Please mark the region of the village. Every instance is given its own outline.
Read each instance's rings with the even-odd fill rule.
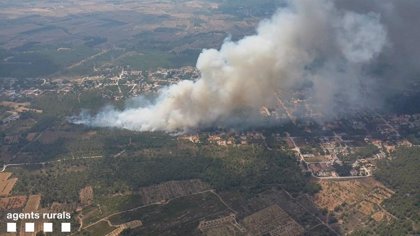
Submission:
[[[188,141],[196,144],[203,143],[221,146],[262,145],[269,149],[281,149],[293,152],[303,172],[307,172],[316,178],[355,178],[371,176],[376,167],[375,161],[386,158],[392,158],[392,152],[398,147],[402,146],[409,147],[414,146],[408,137],[407,130],[417,130],[420,126],[420,114],[406,115],[399,115],[395,114],[384,116],[374,111],[368,112],[361,112],[355,116],[344,119],[330,120],[321,124],[312,120],[323,114],[316,113],[305,100],[298,98],[300,93],[296,92],[288,101],[283,101],[278,98],[278,103],[274,106],[262,106],[259,114],[266,119],[269,125],[274,127],[289,122],[304,132],[279,131],[270,127],[261,129],[228,131],[222,128],[210,131],[202,132],[198,130],[178,136],[178,140]],[[0,117],[2,125],[6,126],[12,122],[21,118],[26,112],[30,112],[42,114],[42,110],[31,107],[31,103],[24,101],[28,98],[34,98],[47,94],[67,95],[71,93],[82,94],[86,92],[93,91],[109,101],[119,101],[155,93],[160,89],[177,83],[183,80],[195,80],[200,77],[200,73],[195,67],[187,66],[174,69],[137,70],[121,67],[99,71],[95,75],[89,76],[68,78],[64,77],[35,79],[28,81],[7,80],[7,86],[0,87],[0,96],[6,98],[0,105],[6,112]],[[19,136],[7,136],[2,140],[6,145],[19,142]],[[295,114],[295,110],[302,110],[303,106],[306,110],[307,119],[298,118]],[[32,133],[25,137],[29,141],[35,138],[36,133]]]
[[[228,231],[241,233],[250,232],[256,235],[266,233],[274,235],[278,233],[301,234],[304,230],[323,229],[349,232],[358,221],[352,218],[346,218],[346,202],[353,201],[358,207],[354,214],[362,213],[376,222],[388,222],[395,216],[378,206],[395,193],[372,178],[381,160],[394,158],[394,152],[402,147],[418,146],[416,130],[420,130],[420,114],[382,114],[376,111],[361,111],[350,117],[339,117],[321,122],[316,120],[323,115],[296,93],[287,100],[278,98],[276,103],[264,106],[256,112],[267,122],[265,126],[239,129],[219,127],[197,129],[170,135],[176,143],[176,147],[182,147],[192,151],[199,149],[229,153],[229,150],[264,150],[275,153],[284,153],[299,165],[296,170],[321,186],[322,190],[312,197],[293,198],[286,190],[276,190],[277,185],[255,198],[255,206],[239,214],[229,205],[235,205],[237,198],[233,195],[217,192],[201,180],[169,181],[132,190],[113,193],[111,199],[127,198],[135,194],[141,196],[131,206],[118,208],[136,211],[156,207],[162,209],[178,200],[196,201],[197,196],[206,196],[210,199],[202,202],[205,208],[213,201],[219,202],[224,213],[214,217],[204,216],[201,207],[195,217],[201,217],[196,229],[207,235],[213,235]],[[195,81],[201,74],[193,67],[183,67],[176,69],[160,69],[143,71],[120,67],[110,71],[106,71],[90,76],[65,78],[61,77],[24,80],[9,79],[1,82],[0,96],[4,98],[0,104],[3,113],[0,118],[2,153],[4,158],[0,181],[3,185],[0,202],[0,211],[53,213],[72,212],[71,225],[74,232],[94,232],[102,228],[109,235],[118,235],[124,231],[151,227],[141,220],[119,221],[118,216],[126,214],[125,210],[118,211],[108,206],[106,200],[94,197],[94,186],[88,185],[77,189],[77,201],[61,202],[51,200],[53,196],[36,192],[26,195],[19,191],[24,180],[11,173],[22,168],[41,167],[61,172],[63,168],[71,172],[90,165],[94,166],[110,157],[113,161],[135,159],[136,155],[159,153],[166,150],[141,149],[142,143],[134,140],[142,133],[131,133],[127,143],[114,144],[117,148],[109,153],[104,153],[104,146],[95,147],[88,140],[103,131],[86,129],[74,130],[74,125],[62,120],[59,129],[50,126],[48,118],[46,126],[40,125],[40,117],[51,115],[49,100],[67,98],[78,105],[84,96],[92,94],[113,105],[141,96],[146,97],[183,80]],[[33,144],[51,147],[60,142],[60,137],[68,137],[70,148],[77,141],[76,148],[67,154],[55,153],[51,160],[40,160],[25,149]],[[316,220],[307,226],[305,215],[312,211]],[[57,114],[54,110],[62,110],[61,116],[69,116],[68,110],[59,106],[53,108],[53,115]],[[35,230],[41,230],[42,221],[35,221]],[[330,216],[331,212],[337,212],[338,223]],[[367,202],[366,198],[377,199],[375,203]],[[48,103],[40,108],[38,100]],[[20,223],[18,229],[23,232],[24,223]],[[350,196],[343,193],[358,192]],[[244,199],[243,205],[250,205]],[[328,213],[322,215],[323,208]],[[51,201],[48,205],[42,202]]]

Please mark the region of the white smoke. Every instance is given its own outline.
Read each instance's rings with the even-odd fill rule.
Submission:
[[[120,111],[109,107],[93,117],[83,114],[73,120],[74,123],[105,127],[115,127],[140,131],[183,131],[197,127],[210,126],[227,120],[241,110],[257,110],[263,105],[271,103],[278,94],[282,97],[282,92],[290,90],[303,81],[311,81],[313,85],[311,96],[314,102],[327,113],[334,105],[335,95],[340,94],[347,96],[350,102],[359,100],[360,81],[364,78],[361,68],[377,56],[387,44],[387,35],[385,27],[380,23],[380,16],[374,13],[362,14],[338,10],[330,0],[295,0],[286,8],[280,9],[271,19],[261,22],[255,35],[246,37],[236,43],[228,40],[222,45],[221,50],[211,49],[203,50],[198,59],[197,66],[202,76],[196,81],[184,81],[160,90],[157,100],[151,105],[140,105]]]
[[[370,13],[366,15],[362,15],[351,12],[347,12],[339,23],[340,31],[338,35],[338,43],[344,54],[347,59],[352,62],[365,62],[370,60],[381,52],[383,47],[386,42],[386,33],[383,27],[380,27],[379,18],[378,14]]]

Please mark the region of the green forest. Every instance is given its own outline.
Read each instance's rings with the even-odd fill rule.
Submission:
[[[16,168],[15,174],[19,180],[14,190],[16,194],[31,192],[43,194],[43,203],[48,205],[55,201],[66,202],[78,202],[78,191],[86,185],[93,185],[96,195],[104,196],[136,190],[141,187],[172,180],[178,180],[198,178],[209,183],[217,190],[239,190],[247,192],[253,192],[262,190],[268,185],[279,185],[292,193],[306,192],[313,193],[320,189],[308,182],[297,166],[296,160],[286,153],[266,150],[261,147],[237,147],[222,149],[213,149],[203,146],[194,151],[184,150],[176,147],[170,148],[170,152],[158,151],[162,147],[157,147],[155,151],[152,147],[156,145],[156,141],[152,142],[142,148],[149,147],[147,155],[140,155],[127,158],[116,158],[108,156],[97,160],[83,160],[50,164],[46,168],[32,167],[34,169],[22,169]]]

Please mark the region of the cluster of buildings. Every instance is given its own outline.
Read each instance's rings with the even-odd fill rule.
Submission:
[[[114,100],[155,92],[162,87],[171,85],[183,80],[195,80],[201,76],[199,72],[196,68],[189,66],[171,69],[160,68],[152,71],[143,71],[121,68],[119,72],[109,71],[101,71],[96,75],[81,77],[59,77],[51,79],[30,78],[31,82],[22,87],[22,81],[18,81],[14,79],[8,79],[8,86],[1,86],[0,91],[0,96],[6,97],[12,99],[27,97],[33,97],[41,95],[45,93],[50,93],[65,94],[73,92],[79,92],[93,90],[97,90]]]
[[[257,131],[237,132],[232,132],[228,133],[221,131],[213,132],[208,134],[199,136],[201,135],[196,134],[190,135],[188,134],[179,136],[177,140],[182,140],[191,142],[196,144],[200,143],[204,143],[216,145],[221,146],[235,146],[255,144],[265,144],[265,137],[262,133]]]
[[[382,159],[392,157],[392,153],[398,147],[410,147],[413,145],[408,139],[401,139],[393,143],[386,140],[364,138],[364,143],[353,142],[346,140],[344,140],[338,135],[330,138],[326,137],[321,138],[319,145],[321,147],[322,153],[315,151],[313,153],[303,154],[300,152],[301,148],[294,148],[296,155],[302,163],[302,167],[303,171],[309,171],[314,177],[331,177],[335,178],[344,177],[349,177],[372,176],[374,171],[376,168],[376,162]],[[376,152],[371,153],[364,155],[357,152],[358,149],[363,148],[368,145],[373,145],[377,148]],[[351,158],[347,158],[352,155],[354,156]]]
[[[352,176],[370,176],[375,168],[375,161],[390,156],[395,149],[400,146],[410,146],[414,145],[407,139],[407,133],[420,129],[420,114],[406,115],[389,115],[385,117],[373,111],[356,113],[351,117],[332,120],[321,124],[314,121],[316,117],[320,116],[313,107],[309,106],[303,96],[298,94],[291,94],[290,99],[283,101],[278,97],[275,107],[261,107],[260,112],[261,116],[279,122],[291,122],[299,131],[294,138],[281,132],[272,131],[270,140],[275,140],[279,145],[294,151],[304,171],[309,171],[313,176],[322,177],[340,177],[345,172]],[[154,93],[163,87],[170,86],[184,80],[197,80],[200,76],[200,72],[194,67],[187,66],[173,69],[160,68],[155,70],[146,71],[121,68],[111,70],[97,71],[97,75],[82,77],[63,77],[51,79],[31,79],[19,80],[11,79],[0,81],[0,96],[14,104],[22,98],[36,97],[45,93],[66,94],[70,93],[79,94],[89,91],[97,91],[102,97],[115,101],[132,97]],[[219,131],[203,133],[206,135],[184,135],[179,137],[180,140],[187,140],[193,143],[204,143],[222,146],[232,146],[260,144],[272,149],[268,143],[261,131],[229,132]],[[25,106],[16,105],[7,117],[0,117],[3,124],[12,122],[20,118],[21,111],[37,111]],[[349,161],[347,157],[354,154],[358,147],[374,144],[379,151],[367,156],[359,156]],[[297,118],[297,111],[306,115],[309,119],[302,120]],[[0,107],[10,110],[3,102]],[[9,139],[8,143],[13,143],[15,139]],[[300,137],[304,137],[302,142]]]

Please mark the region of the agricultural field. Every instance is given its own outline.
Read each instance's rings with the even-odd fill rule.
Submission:
[[[19,178],[8,178],[13,174],[8,172],[7,172],[4,172],[0,173],[0,196],[4,197],[9,195],[12,190],[18,179]]]
[[[360,229],[360,226],[367,227],[381,223],[387,223],[396,218],[383,207],[383,202],[393,196],[395,192],[391,190],[373,178],[364,178],[366,179],[354,180],[348,180],[336,181],[322,180],[319,182],[322,190],[314,196],[314,201],[317,206],[322,209],[326,209],[340,226],[344,232],[351,232],[357,225]]]
[[[200,221],[198,228],[204,235],[210,236],[223,235],[227,236],[232,235],[243,235],[247,231],[244,227],[237,223],[236,216],[236,215],[232,213],[232,214],[215,219],[212,220]]]
[[[346,204],[353,205],[367,197],[371,194],[379,194],[381,200],[388,198],[393,195],[393,191],[387,188],[377,181],[372,178],[357,180],[330,181],[326,180],[322,180],[319,182],[322,190],[314,196],[314,200],[316,204],[322,208],[327,208],[330,212],[344,203]]]
[[[41,201],[41,195],[30,195],[28,198],[28,200],[23,210],[24,213],[36,212],[39,209]]]
[[[79,193],[80,203],[83,205],[91,205],[94,199],[94,194],[92,186],[86,186],[85,188],[81,189]]]
[[[3,211],[15,209],[21,209],[25,206],[27,199],[27,197],[25,196],[12,196],[14,197],[9,197],[1,198],[0,201],[0,211]]]
[[[251,235],[267,235],[265,234],[274,235],[299,235],[303,234],[304,230],[302,226],[301,226],[295,221],[282,209],[278,205],[274,205],[269,207],[252,214],[253,215],[248,216],[243,219],[243,225],[247,228]]]

